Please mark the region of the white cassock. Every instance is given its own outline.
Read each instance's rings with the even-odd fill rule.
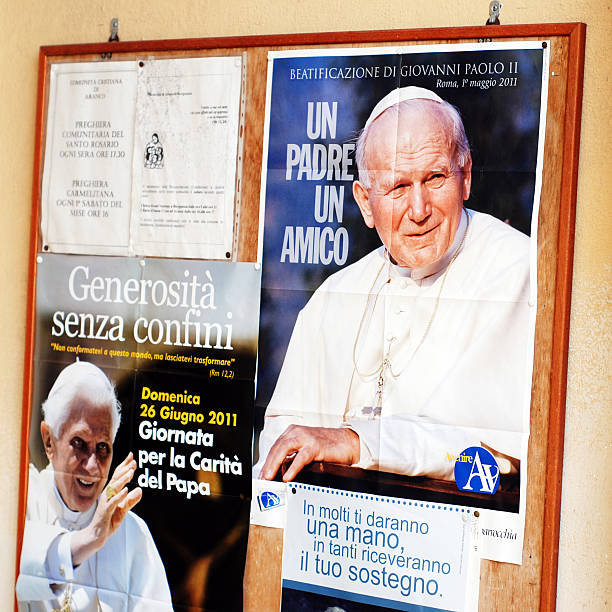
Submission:
[[[485,444],[510,457],[525,459],[528,439],[535,303],[529,303],[529,238],[489,215],[465,210],[453,244],[443,259],[422,269],[407,270],[392,264],[382,247],[328,278],[317,290],[297,318],[278,382],[268,407],[260,442],[260,459],[253,472],[257,476],[273,443],[290,424],[330,427],[348,426],[359,435],[361,451],[357,467],[453,480],[454,458],[468,447]],[[381,372],[384,380],[381,398],[376,395]],[[500,463],[501,472],[510,470],[510,461]]]
[[[62,608],[67,593],[70,601],[70,610],[77,612],[92,611],[115,612],[131,611],[150,612],[167,612],[172,610],[171,598],[164,567],[146,523],[132,512],[128,513],[117,531],[110,537],[102,548],[78,567],[73,569],[70,548],[70,533],[83,528],[92,520],[97,504],[85,512],[73,512],[65,505],[58,492],[51,466],[40,472],[30,465],[27,511],[19,576],[16,589],[20,610],[44,611]]]

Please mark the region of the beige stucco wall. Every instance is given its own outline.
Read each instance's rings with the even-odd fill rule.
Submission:
[[[119,16],[121,40],[131,40],[320,31],[482,25],[488,14],[488,1],[456,0],[452,2],[437,0],[307,0],[126,0],[24,0],[17,2],[2,1],[0,8],[0,79],[2,90],[0,109],[2,210],[0,221],[1,266],[0,279],[3,295],[0,305],[0,385],[1,410],[0,447],[4,464],[0,476],[0,597],[0,608],[11,609],[13,601],[22,383],[27,274],[38,47],[47,44],[96,42],[107,39],[110,18]],[[503,24],[580,21],[588,23],[573,295],[559,572],[558,611],[612,609],[612,469],[612,377],[612,308],[612,173],[609,166],[612,157],[611,62],[612,9],[609,2],[581,0],[504,0],[501,19]]]

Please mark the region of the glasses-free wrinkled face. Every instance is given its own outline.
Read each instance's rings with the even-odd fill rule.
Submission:
[[[462,212],[463,201],[469,198],[471,182],[471,159],[466,163],[464,168],[458,168],[454,158],[450,121],[434,107],[426,111],[405,111],[400,114],[384,113],[375,121],[367,138],[366,153],[370,189],[358,182],[354,183],[354,194],[367,225],[375,228],[396,264],[410,268],[419,268],[438,261],[452,245]]]
[[[95,405],[81,391],[72,401],[68,409],[69,415],[61,430],[59,438],[55,437],[45,422],[41,423],[41,431],[47,455],[53,466],[56,484],[64,502],[73,511],[85,511],[90,508],[102,491],[106,483],[112,459],[112,430],[111,411],[109,405]]]

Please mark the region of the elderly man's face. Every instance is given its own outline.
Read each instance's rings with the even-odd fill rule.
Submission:
[[[53,466],[56,484],[64,502],[72,511],[84,511],[90,508],[102,491],[107,480],[112,458],[112,425],[110,407],[106,405],[97,405],[91,402],[83,392],[79,392],[69,406],[69,415],[61,430],[59,438],[55,437],[45,422],[41,423],[41,431],[47,455]]]
[[[372,126],[366,145],[367,164],[371,185],[369,190],[357,181],[354,185],[354,193],[367,226],[376,228],[382,241],[397,264],[410,268],[418,268],[439,260],[452,245],[460,219],[464,200],[469,198],[471,179],[471,160],[462,168],[457,168],[453,157],[451,136],[448,122],[432,103],[427,110],[410,110],[402,112],[399,116],[388,113],[381,115]]]

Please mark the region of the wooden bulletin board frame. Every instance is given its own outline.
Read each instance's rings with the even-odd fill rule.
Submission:
[[[267,56],[269,50],[322,47],[531,40],[546,39],[551,41],[550,71],[543,178],[538,236],[538,306],[532,396],[525,540],[522,566],[484,561],[481,566],[481,610],[507,610],[511,609],[553,611],[556,606],[556,591],[570,306],[585,38],[585,23],[550,24],[322,33],[47,46],[40,49],[33,186],[23,405],[18,558],[25,519],[30,401],[32,394],[36,271],[36,255],[40,245],[40,209],[46,114],[50,65],[56,62],[103,61],[102,54],[112,54],[112,59],[167,58],[246,53],[247,60],[246,112],[238,260],[256,261],[259,211],[259,194],[264,121]],[[252,526],[245,579],[245,609],[269,611],[280,598],[280,557],[277,565],[261,558],[261,551],[282,550],[282,531]]]

